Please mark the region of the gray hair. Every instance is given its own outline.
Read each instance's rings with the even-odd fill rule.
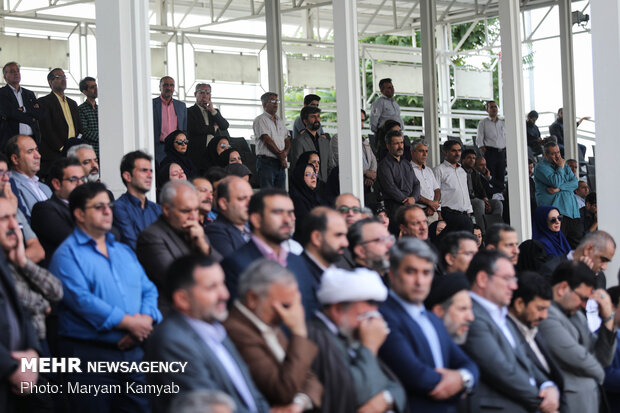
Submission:
[[[201,86],[209,86],[207,87],[211,88],[211,85],[207,83],[198,83],[197,85],[196,83],[195,90],[194,94],[198,93],[199,90]]]
[[[612,236],[607,232],[601,230],[597,230],[599,231],[592,232],[585,235],[577,246],[576,251],[583,251],[587,245],[593,245],[595,252],[600,252],[607,248],[607,246],[611,244],[616,249],[616,243]]]
[[[294,275],[287,269],[278,263],[274,261],[266,259],[261,259],[252,263],[240,276],[238,290],[238,294],[241,301],[245,301],[248,292],[252,291],[261,297],[266,296],[271,285],[275,283],[289,284],[296,282]]]
[[[194,191],[196,191],[195,185],[186,180],[174,180],[166,183],[162,188],[160,194],[160,202],[163,206],[165,204],[171,206],[173,205],[173,201],[177,194],[179,188],[184,187],[184,186],[190,188]]]
[[[269,99],[273,96],[277,97],[278,96],[277,93],[273,92],[265,92],[261,97],[261,101],[263,106],[264,106],[268,103]]]
[[[416,148],[420,145],[423,145],[427,147],[429,146],[427,142],[423,139],[417,139],[419,140],[415,140],[411,145],[411,150],[414,151],[418,149]]]
[[[77,152],[82,149],[89,149],[94,151],[93,147],[91,145],[84,143],[85,144],[80,144],[73,146],[67,150],[67,158],[73,158],[77,159]]]
[[[224,405],[229,408],[232,412],[236,412],[236,406],[234,400],[226,393],[216,390],[196,390],[180,395],[173,400],[168,411],[170,413],[211,413],[215,411],[213,407],[221,405]]]
[[[397,270],[406,255],[414,255],[420,258],[436,264],[437,260],[437,257],[434,251],[423,241],[416,238],[406,237],[397,241],[390,250],[390,266],[392,270]]]

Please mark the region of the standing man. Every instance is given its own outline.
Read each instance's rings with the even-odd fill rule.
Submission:
[[[121,236],[120,241],[128,245],[135,251],[138,237],[141,232],[157,220],[161,212],[161,206],[147,199],[146,195],[151,189],[153,178],[152,156],[140,151],[134,151],[125,154],[121,161],[120,169],[122,180],[128,190],[115,201],[114,208],[114,226]]]
[[[562,222],[561,229],[573,249],[577,247],[582,236],[583,231],[578,204],[575,198],[573,191],[578,188],[578,179],[562,157],[560,151],[558,144],[552,141],[547,141],[544,146],[544,159],[535,166],[534,171],[534,177],[536,189],[536,199],[538,206],[555,206],[563,217]]]
[[[402,130],[404,129],[404,124],[402,119],[400,116],[400,108],[394,97],[395,93],[391,78],[384,78],[379,81],[379,86],[381,94],[373,103],[371,107],[370,126],[371,131],[376,134],[379,128],[384,124],[386,120],[391,119],[399,122]]]
[[[389,276],[391,288],[388,299],[379,309],[391,330],[379,353],[381,359],[394,371],[407,391],[409,402],[409,412],[456,412],[460,395],[472,393],[478,379],[478,368],[451,338],[441,320],[431,312],[425,311],[424,302],[430,291],[433,278],[436,256],[429,246],[419,240],[409,238],[398,241],[390,251],[390,267]]]
[[[404,137],[401,131],[391,131],[386,134],[385,140],[389,154],[385,158],[381,160],[378,167],[377,176],[384,198],[386,209],[391,222],[394,222],[391,226],[391,232],[397,235],[398,229],[395,224],[395,218],[396,210],[403,205],[414,205],[420,198],[420,183],[413,170],[411,163],[403,158],[404,148]]]
[[[301,115],[295,119],[293,127],[293,134],[292,139],[293,141],[298,138],[300,134],[306,127]],[[304,107],[311,107],[318,108],[321,97],[315,94],[309,94],[304,97]],[[322,126],[319,126],[318,133],[320,135],[324,135],[324,130],[323,132]]]
[[[330,168],[330,164],[332,157],[330,139],[319,133],[321,126],[321,111],[318,107],[310,106],[306,106],[301,111],[301,118],[305,127],[293,141],[289,156],[291,172],[294,169],[298,159],[304,152],[311,151],[318,151],[320,162],[319,171],[319,178],[323,183],[327,182],[328,175]]]
[[[98,106],[96,101],[98,94],[96,79],[89,77],[85,77],[79,84],[79,89],[86,97],[86,101],[81,104],[78,108],[81,123],[84,131],[83,135],[87,143],[92,146],[98,158],[99,158],[99,139],[98,116]]]
[[[411,163],[416,176],[420,184],[420,196],[418,203],[423,208],[427,218],[428,224],[438,220],[438,213],[440,206],[441,193],[439,184],[436,179],[432,169],[427,167],[426,163],[428,156],[428,145],[423,141],[418,141],[413,144],[411,148],[412,159]]]
[[[472,260],[466,274],[471,286],[470,291],[475,319],[471,325],[468,336],[463,348],[479,367],[481,374],[481,382],[475,394],[478,412],[502,411],[511,413],[540,411],[545,412],[557,412],[559,405],[559,391],[555,384],[547,380],[543,373],[538,370],[528,357],[524,349],[517,340],[517,333],[506,319],[507,307],[511,301],[513,291],[517,289],[517,281],[513,264],[503,253],[496,251],[480,251]]]
[[[479,121],[477,132],[476,144],[486,159],[488,167],[491,173],[493,180],[493,185],[497,188],[504,189],[504,179],[506,167],[506,138],[504,121],[498,117],[498,104],[494,101],[488,101],[485,108],[489,116]]]
[[[164,141],[167,136],[172,132],[176,130],[187,131],[187,109],[185,103],[173,98],[175,87],[175,80],[169,76],[165,76],[160,79],[159,87],[161,95],[153,99],[154,142],[155,144],[155,161],[157,166],[165,158]]]
[[[107,188],[102,183],[87,183],[76,188],[71,194],[69,200],[70,208],[77,226],[74,231],[57,250],[49,268],[63,283],[64,296],[58,308],[59,329],[59,352],[61,357],[77,357],[84,363],[95,360],[141,362],[143,357],[143,351],[140,345],[150,334],[154,325],[161,321],[162,317],[157,307],[157,289],[147,276],[132,250],[124,244],[115,241],[109,232],[112,226],[112,207]],[[148,396],[123,391],[122,394],[100,394],[96,397],[92,394],[67,394],[70,411],[121,411],[150,412]],[[123,373],[76,373],[68,373],[64,378],[69,382],[91,385],[117,384],[125,388],[126,383],[146,384],[145,375],[137,372]]]
[[[40,152],[42,158],[40,176],[46,176],[50,166],[54,160],[61,157],[61,153],[67,140],[71,138],[80,138],[83,132],[78,110],[78,106],[75,101],[65,96],[64,92],[67,86],[66,76],[64,72],[61,68],[55,68],[48,73],[47,77],[48,83],[53,92],[40,98],[38,102],[43,113],[39,123],[41,130]]]
[[[3,75],[7,85],[0,89],[0,150],[4,150],[5,145],[9,138],[16,135],[27,135],[33,137],[36,142],[40,142],[40,135],[39,126],[37,121],[41,118],[41,112],[34,93],[20,86],[21,77],[19,65],[15,62],[7,62],[3,68]]]
[[[206,156],[206,147],[209,142],[214,136],[227,135],[227,131],[229,123],[214,106],[212,102],[211,88],[210,84],[200,83],[196,85],[194,94],[197,102],[187,110],[187,128],[189,141],[187,152],[194,164],[200,172],[205,172],[211,165],[205,164]]]
[[[549,134],[556,137],[557,143],[560,148],[562,155],[564,154],[563,112],[563,108],[559,108],[557,113],[557,117],[553,124],[549,125]],[[578,148],[581,155],[585,157],[586,148],[583,144],[578,144]],[[577,128],[585,120],[589,120],[590,116],[580,118],[577,122]]]
[[[257,162],[256,166],[258,178],[258,182],[261,189],[271,187],[284,189],[286,180],[285,171],[287,167],[287,157],[290,149],[291,141],[285,122],[278,117],[277,112],[280,101],[277,94],[272,92],[267,92],[261,96],[261,100],[264,112],[256,118],[253,123],[253,129],[256,142],[256,148]]]
[[[467,173],[459,162],[461,157],[461,145],[458,141],[452,140],[448,140],[443,144],[443,149],[445,156],[444,162],[434,168],[434,172],[440,186],[442,207],[441,212],[443,218],[449,221],[449,217],[457,215],[470,216],[473,211],[470,200],[467,179]]]

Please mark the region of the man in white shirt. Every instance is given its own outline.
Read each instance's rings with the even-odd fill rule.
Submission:
[[[441,194],[440,187],[431,168],[426,167],[426,163],[428,156],[428,145],[423,141],[413,142],[411,153],[412,157],[411,163],[415,174],[420,184],[420,198],[418,203],[425,210],[428,224],[438,220],[438,212],[440,208],[440,204]]]
[[[434,168],[434,173],[440,187],[441,197],[441,214],[444,219],[451,216],[459,215],[470,216],[473,211],[470,200],[467,182],[467,174],[459,162],[461,155],[461,144],[457,141],[453,140],[449,140],[444,143],[443,148],[445,155],[445,159],[443,163]]]
[[[504,188],[504,179],[506,167],[506,144],[505,125],[503,120],[498,117],[498,104],[494,101],[488,101],[485,108],[489,116],[483,119],[479,122],[477,131],[476,144],[480,149],[487,161],[487,166],[491,173],[493,180],[493,185],[497,188]]]

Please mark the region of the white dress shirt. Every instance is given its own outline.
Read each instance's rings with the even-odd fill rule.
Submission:
[[[431,168],[424,165],[422,167],[418,166],[415,162],[411,161],[414,172],[420,183],[420,195],[429,200],[434,200],[434,191],[440,188],[439,184]]]
[[[253,123],[253,128],[256,145],[256,155],[277,158],[277,156],[268,148],[260,137],[263,135],[268,135],[273,141],[276,146],[281,152],[285,147],[285,140],[289,135],[285,122],[275,115],[275,122],[269,113],[264,112],[256,118]]]
[[[467,182],[467,174],[459,163],[456,168],[447,161],[445,161],[434,168],[434,174],[439,184],[441,193],[441,205],[457,211],[462,211],[472,213],[473,211],[471,204]]]
[[[479,122],[477,132],[476,143],[478,147],[486,146],[487,147],[491,147],[499,149],[505,149],[506,145],[505,124],[503,120],[498,118],[494,122],[490,117],[486,117]]]
[[[26,109],[23,102],[22,94],[22,90],[21,86],[20,88],[21,89],[17,90],[13,87],[14,86],[8,85],[13,92],[17,100],[19,107],[22,108],[23,113],[26,113]],[[19,133],[22,135],[27,135],[32,136],[33,132],[31,127],[28,125],[23,123],[19,123]]]

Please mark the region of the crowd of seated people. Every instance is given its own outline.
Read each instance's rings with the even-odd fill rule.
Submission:
[[[63,94],[67,79],[60,68],[47,75],[52,92],[41,100],[19,86],[19,66],[12,61],[3,67],[6,86],[0,90],[0,300],[1,412],[328,412],[595,412],[620,410],[618,287],[607,289],[606,267],[615,255],[616,241],[597,226],[596,198],[563,157],[557,140],[538,141],[542,158],[531,162],[533,238],[523,241],[503,218],[508,195],[505,183],[505,135],[495,102],[487,103],[488,117],[480,124],[476,150],[450,138],[442,146],[443,162],[433,168],[427,165],[428,142],[408,141],[390,78],[380,81],[382,95],[370,108],[370,129],[380,135],[381,151],[364,141],[363,165],[368,203],[349,193],[328,193],[338,175],[337,146],[321,127],[318,95],[308,95],[292,136],[277,112],[280,97],[269,91],[260,98],[265,112],[254,120],[257,162],[255,178],[225,132],[229,125],[211,101],[211,85],[196,85],[196,104],[189,108],[173,98],[175,81],[167,76],[160,80],[161,95],[154,99],[155,156],[138,150],[124,154],[118,168],[127,192],[115,199],[99,175],[97,133],[84,134],[97,112],[95,79],[84,79],[87,106],[80,108]],[[84,370],[53,374],[37,371],[28,360],[47,357],[77,358],[82,362],[188,362],[181,371],[95,373]],[[178,386],[171,392],[40,392],[37,385],[68,386],[73,383],[89,386]],[[146,195],[156,187],[157,203]]]

